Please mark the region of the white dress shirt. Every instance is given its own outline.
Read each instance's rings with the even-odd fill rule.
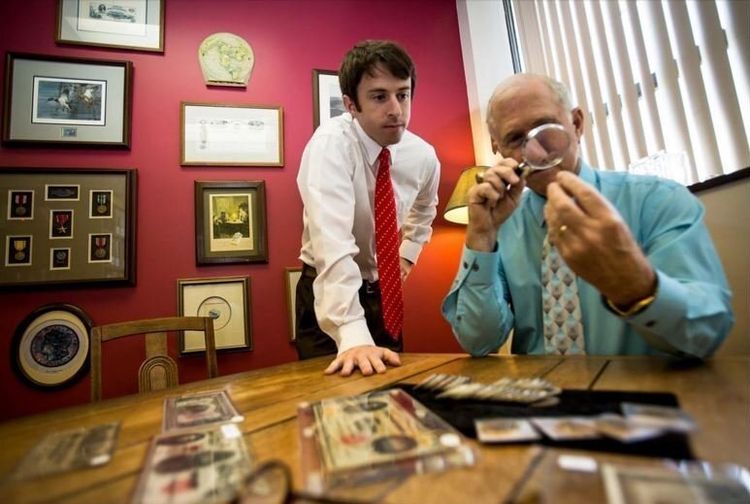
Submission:
[[[304,204],[302,245],[300,259],[317,270],[318,275],[313,284],[316,316],[321,329],[335,340],[339,354],[353,347],[375,343],[367,327],[358,295],[363,280],[374,281],[378,278],[376,258],[373,206],[378,160],[382,147],[369,137],[350,114],[346,113],[329,121],[317,129],[303,152],[297,183]],[[415,264],[424,244],[429,241],[432,232],[431,225],[436,213],[440,166],[433,147],[409,131],[405,131],[400,143],[388,147],[391,153],[392,164],[390,169],[396,203],[397,220],[401,235],[400,256]]]

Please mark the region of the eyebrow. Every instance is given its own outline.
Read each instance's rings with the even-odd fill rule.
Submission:
[[[502,140],[503,144],[508,144],[512,138],[517,136],[521,136],[525,137],[528,132],[529,131],[543,124],[549,123],[553,123],[557,124],[560,122],[554,117],[540,117],[534,121],[528,129],[526,134],[521,135],[521,132],[517,130],[513,130],[504,135]]]
[[[386,93],[391,92],[387,89],[383,88],[374,88],[366,91],[368,94],[373,93]],[[396,92],[410,91],[412,87],[408,86],[403,86],[396,89]]]

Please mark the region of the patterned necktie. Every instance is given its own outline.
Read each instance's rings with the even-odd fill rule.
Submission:
[[[565,263],[559,255],[556,248],[550,244],[547,235],[543,241],[541,273],[545,353],[562,355],[575,354],[585,354],[585,344],[576,276]]]
[[[390,173],[391,162],[389,149],[384,148],[378,157],[379,165],[376,179],[375,196],[375,213],[374,211],[377,260],[383,317],[385,328],[394,340],[397,340],[401,332],[403,321],[403,303],[399,254],[399,235],[397,227],[396,212],[394,196]]]

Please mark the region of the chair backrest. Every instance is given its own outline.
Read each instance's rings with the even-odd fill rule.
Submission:
[[[168,354],[167,333],[177,331],[198,331],[203,333],[206,347],[206,360],[209,379],[218,376],[213,320],[209,317],[169,317],[116,323],[93,327],[92,332],[90,355],[91,381],[91,401],[100,401],[102,393],[102,376],[101,363],[102,343],[108,341],[126,336],[145,335],[146,359],[141,365],[139,371],[139,392],[173,387],[179,383],[176,362]]]

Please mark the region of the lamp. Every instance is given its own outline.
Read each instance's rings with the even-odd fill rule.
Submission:
[[[485,171],[489,167],[485,166],[475,166],[464,169],[458,180],[451,196],[444,210],[444,218],[448,221],[460,224],[468,224],[468,212],[467,208],[468,202],[468,192],[470,188],[476,184],[476,175]]]

